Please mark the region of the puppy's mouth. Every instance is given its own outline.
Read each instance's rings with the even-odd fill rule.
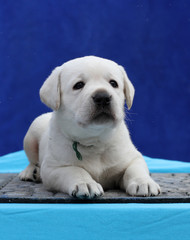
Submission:
[[[104,124],[106,123],[115,121],[115,119],[114,114],[110,111],[103,110],[101,111],[96,111],[93,115],[91,119],[91,122],[97,124]]]

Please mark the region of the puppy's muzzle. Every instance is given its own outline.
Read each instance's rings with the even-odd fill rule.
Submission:
[[[103,90],[98,90],[92,95],[92,99],[95,107],[93,112],[91,116],[91,120],[96,123],[99,124],[108,123],[106,122],[114,121],[114,115],[112,107],[112,96],[107,92]]]
[[[99,91],[95,93],[92,97],[93,101],[97,108],[105,108],[109,107],[111,102],[112,96],[110,95],[105,91]]]

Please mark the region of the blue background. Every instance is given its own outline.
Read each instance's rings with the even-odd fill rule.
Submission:
[[[30,124],[35,117],[48,110],[40,101],[38,92],[43,82],[53,69],[64,62],[77,57],[88,55],[94,55],[111,59],[124,66],[136,90],[134,104],[129,114],[127,123],[129,127],[133,141],[137,147],[143,154],[151,156],[184,161],[190,161],[190,126],[189,122],[190,116],[190,6],[189,0],[173,1],[161,0],[157,1],[113,0],[46,0],[42,1],[18,0],[0,0],[0,134],[1,138],[0,147],[0,155],[22,149],[22,140]]]

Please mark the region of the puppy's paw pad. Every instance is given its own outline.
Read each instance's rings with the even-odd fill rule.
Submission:
[[[87,184],[90,194],[91,198],[94,198],[102,196],[104,193],[104,191],[101,185],[95,182],[93,183]]]
[[[160,194],[161,192],[159,185],[152,179],[150,178],[140,179],[139,177],[138,179],[134,179],[130,181],[129,182],[127,186],[126,191],[129,195],[134,196],[144,196],[142,197],[151,196],[156,196]]]
[[[33,178],[35,182],[41,182],[40,172],[40,168],[39,167],[35,167],[33,171]]]
[[[40,177],[40,168],[35,166],[31,164],[29,164],[26,169],[22,171],[19,175],[20,180],[25,181],[29,181],[40,182],[41,178]]]
[[[95,182],[90,182],[92,183],[83,183],[77,184],[71,192],[71,196],[83,199],[89,199],[98,197],[102,196],[104,192],[102,186],[99,184]]]

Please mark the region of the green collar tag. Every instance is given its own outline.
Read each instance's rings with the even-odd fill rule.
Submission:
[[[76,157],[79,158],[77,159],[81,161],[82,160],[82,156],[80,152],[78,151],[77,146],[78,142],[74,142],[72,146],[73,146],[73,150],[75,151],[76,155]]]

